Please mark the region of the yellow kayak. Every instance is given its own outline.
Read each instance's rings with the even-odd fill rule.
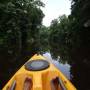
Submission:
[[[21,67],[16,73],[8,82],[2,90],[76,90],[76,89],[72,83],[64,76],[62,72],[59,71],[61,70],[59,70],[48,60],[44,57],[40,55],[35,54],[32,58]]]

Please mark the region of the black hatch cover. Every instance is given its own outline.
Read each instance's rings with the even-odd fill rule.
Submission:
[[[49,63],[48,61],[44,60],[32,60],[28,62],[25,64],[25,69],[31,71],[38,71],[43,70],[48,68],[50,64]]]

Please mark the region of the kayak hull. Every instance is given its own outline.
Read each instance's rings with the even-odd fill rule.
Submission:
[[[40,55],[35,54],[32,58],[31,56],[31,59],[22,66],[15,74],[8,82],[4,87],[2,90],[48,90],[46,89],[51,90],[76,90],[76,89],[72,83],[64,76],[62,72],[55,67],[49,60],[46,60],[46,58]],[[45,65],[41,62],[37,62],[40,60],[48,62],[46,65],[45,63]],[[31,64],[31,60],[32,62],[31,66],[30,67],[28,63],[30,62]],[[43,69],[39,69],[42,68],[43,64],[44,66],[44,68]],[[33,66],[35,67],[33,70]],[[60,86],[61,84],[61,88]],[[57,84],[59,85],[56,85]]]

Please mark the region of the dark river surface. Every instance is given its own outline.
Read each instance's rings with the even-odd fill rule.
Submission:
[[[70,66],[66,61],[64,64],[60,62],[59,58],[55,59],[54,60],[49,52],[45,52],[47,53],[43,54],[44,57],[48,59],[46,60],[50,60],[61,72],[62,70],[62,72],[70,81]]]
[[[90,75],[90,71],[89,67],[85,65],[82,63],[74,63],[70,64],[66,61],[67,62],[62,62],[62,59],[61,61],[60,56],[56,56],[58,57],[55,59],[53,59],[53,58],[49,52],[47,52],[43,54],[43,56],[52,61],[64,75],[72,82],[77,89],[78,90],[90,90],[90,77],[89,79]]]
[[[90,64],[88,63],[84,64],[83,62],[78,62],[68,63],[67,59],[66,61],[64,61],[59,57],[61,56],[56,56],[56,58],[54,58],[54,56],[49,52],[43,52],[42,55],[47,58],[47,59],[52,61],[53,64],[54,62],[54,66],[55,64],[65,76],[72,82],[77,89],[78,90],[90,90],[90,66],[89,66]],[[0,90],[1,90],[1,89],[6,83],[13,75],[29,58],[36,53],[36,52],[32,53],[29,53],[29,55],[32,55],[30,57],[24,60],[26,60],[25,62],[23,59],[23,63],[21,59],[22,58],[18,58],[16,62],[15,60],[16,63],[11,62],[9,62],[13,64],[9,65],[11,64],[7,64],[9,68],[8,69],[6,65],[5,67],[2,63],[2,67],[4,67],[3,69],[1,68],[0,70],[3,70],[1,71],[2,73],[0,75],[0,81],[1,79],[0,84],[1,82]],[[18,66],[17,65],[17,63],[20,63]],[[15,67],[17,66],[17,68]],[[5,68],[6,66],[6,70]]]

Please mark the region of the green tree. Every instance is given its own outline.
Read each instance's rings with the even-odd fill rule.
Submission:
[[[49,46],[49,40],[48,39],[50,34],[50,30],[49,27],[44,26],[42,25],[40,29],[40,33],[39,31],[40,37],[40,48],[41,52],[44,52],[49,51],[50,47]]]
[[[2,72],[2,76],[1,74],[0,78],[2,82],[2,84],[3,86],[6,81],[5,80],[9,79],[13,72],[17,70],[17,68],[23,64],[27,59],[23,60],[28,54],[31,55],[27,52],[31,52],[32,51],[30,48],[28,51],[28,47],[33,46],[32,44],[36,45],[37,41],[38,43],[39,33],[39,28],[37,27],[41,26],[42,19],[44,16],[44,15],[41,9],[44,5],[40,0],[8,0],[4,2],[0,2],[0,65],[1,67],[0,72]],[[35,54],[35,50],[33,50],[33,51]]]
[[[59,18],[52,21],[50,28],[51,31],[49,40],[50,42],[51,48],[52,46],[51,51],[54,52],[54,55],[59,56],[61,56],[62,59],[67,59],[68,57],[68,42],[69,44],[68,38],[68,34],[69,20],[67,16],[63,15],[59,17]]]

